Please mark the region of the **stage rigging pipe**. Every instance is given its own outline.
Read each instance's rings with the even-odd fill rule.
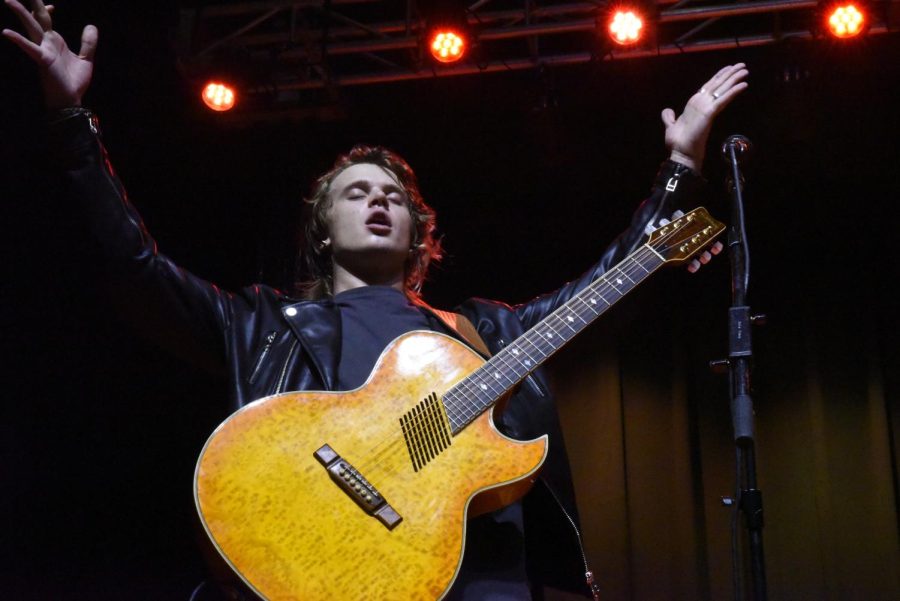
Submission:
[[[716,18],[811,8],[816,6],[817,2],[810,0],[775,0],[764,2],[745,2],[737,4],[668,10],[661,13],[657,22],[663,23]],[[592,17],[565,22],[543,23],[482,30],[477,37],[481,40],[491,40],[567,33],[596,29],[596,20]],[[348,27],[331,30],[336,38],[364,35],[369,32],[385,35],[406,31],[407,23],[397,21],[370,25],[364,30],[357,27]],[[507,10],[509,11],[486,12],[469,18],[469,24],[473,26],[524,18],[524,10]],[[572,4],[536,9],[531,16],[558,16],[581,14],[597,9],[591,5],[581,4]],[[328,54],[345,54],[351,52],[366,52],[372,50],[365,45],[366,41],[329,45]],[[241,42],[247,45],[260,45],[285,41],[285,34],[261,34],[242,37]],[[406,47],[413,38],[398,38],[396,48]],[[357,49],[353,44],[362,44],[362,50]],[[320,35],[311,37],[318,40]]]

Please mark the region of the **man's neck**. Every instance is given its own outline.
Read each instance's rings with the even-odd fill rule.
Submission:
[[[376,285],[389,286],[405,293],[405,279],[403,273],[386,274],[382,275],[369,273],[364,275],[355,273],[340,266],[335,263],[333,277],[333,294],[337,295],[348,290],[365,286]]]

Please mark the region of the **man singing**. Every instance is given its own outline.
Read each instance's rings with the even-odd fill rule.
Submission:
[[[175,265],[158,250],[109,163],[96,116],[81,104],[90,81],[99,32],[90,24],[83,31],[79,54],[73,53],[52,26],[50,11],[38,0],[30,12],[17,0],[4,0],[21,21],[24,34],[5,29],[2,34],[35,61],[40,71],[55,163],[64,174],[71,196],[81,202],[108,260],[110,281],[140,307],[134,311],[144,323],[167,324],[150,334],[175,351],[216,367],[228,381],[236,410],[257,399],[292,391],[353,391],[366,384],[386,348],[398,337],[417,330],[446,334],[488,357],[502,350],[638,247],[648,230],[688,203],[696,188],[713,119],[745,88],[748,72],[743,64],[725,66],[692,96],[679,116],[669,107],[662,112],[666,144],[672,154],[661,166],[648,197],[637,209],[629,225],[581,277],[531,301],[515,306],[473,298],[449,313],[432,308],[422,299],[421,290],[430,262],[440,259],[440,245],[435,236],[435,214],[420,195],[415,173],[403,159],[384,148],[357,146],[338,159],[332,169],[317,179],[310,196],[303,255],[310,275],[295,298],[260,284],[229,293]],[[557,413],[544,375],[539,368],[524,379],[495,420],[498,430],[516,440],[531,440],[549,434],[549,448],[537,483],[526,497],[467,521],[462,561],[447,577],[447,599],[512,600],[540,598],[546,585],[587,591],[573,486]],[[230,583],[220,582],[197,589],[206,598],[239,595]],[[707,251],[689,269],[711,260]],[[379,413],[374,399],[371,414]]]

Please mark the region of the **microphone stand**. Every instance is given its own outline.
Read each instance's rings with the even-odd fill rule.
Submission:
[[[723,159],[731,166],[731,172],[726,179],[732,199],[731,224],[728,235],[728,241],[732,275],[732,305],[729,310],[729,350],[728,359],[710,362],[713,369],[722,372],[726,366],[729,374],[732,419],[736,452],[736,500],[725,499],[726,505],[736,502],[735,515],[743,513],[749,536],[751,558],[750,562],[754,600],[763,601],[767,598],[765,569],[762,538],[763,520],[762,492],[757,488],[755,456],[753,405],[750,393],[752,349],[751,340],[751,325],[764,323],[765,315],[752,315],[746,303],[750,261],[746,234],[742,191],[744,180],[739,166],[749,161],[752,145],[744,136],[733,135],[726,139],[722,146]],[[741,600],[740,576],[743,570],[736,542],[733,542],[735,590],[735,600]]]

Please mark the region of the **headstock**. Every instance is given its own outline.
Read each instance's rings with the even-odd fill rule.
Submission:
[[[725,229],[725,225],[713,219],[705,208],[698,207],[652,232],[646,244],[667,262],[681,263],[685,262],[711,244],[718,235]]]

